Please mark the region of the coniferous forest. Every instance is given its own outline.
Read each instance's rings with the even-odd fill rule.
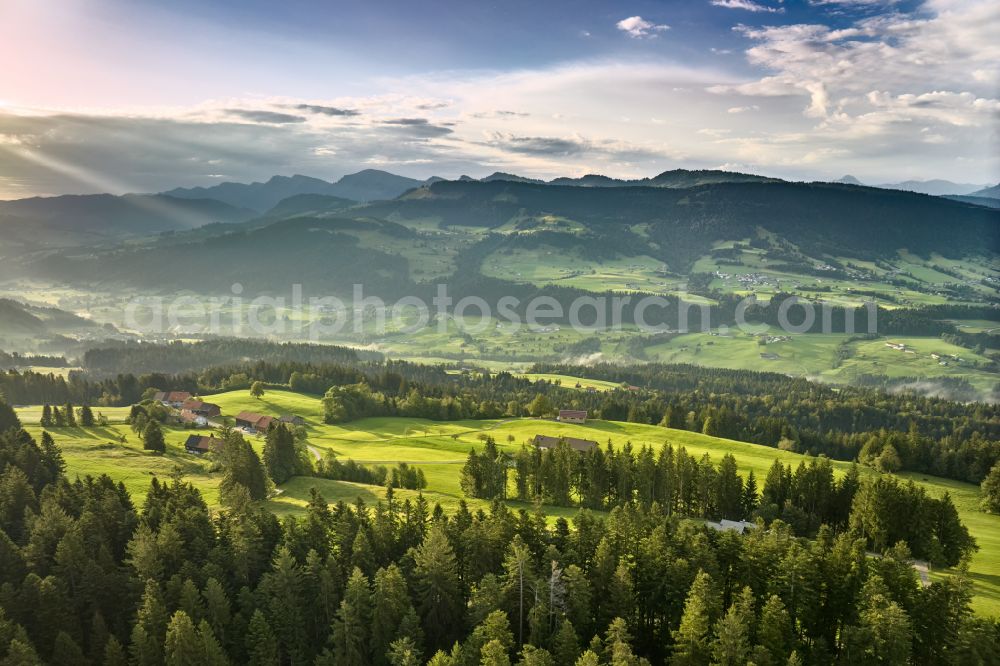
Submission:
[[[888,476],[861,482],[854,472],[836,482],[822,459],[793,471],[777,462],[761,482],[736,476],[733,458],[696,460],[681,451],[595,449],[585,458],[561,445],[539,456],[520,455],[513,466],[517,493],[584,508],[552,522],[539,510],[510,510],[498,496],[509,466],[497,467],[494,443],[471,455],[462,474],[467,493],[496,497],[488,511],[471,512],[464,503],[451,516],[422,499],[396,500],[390,480],[386,501],[330,504],[314,491],[304,517],[280,519],[255,503],[267,493],[280,451],[292,450],[286,435],[272,430],[263,461],[236,431],[225,432],[221,510],[212,511],[198,491],[180,477],[153,480],[141,505],[108,477],[67,479],[59,448],[47,433],[33,441],[7,407],[0,447],[0,664],[318,664],[351,665],[568,664],[994,664],[1000,647],[1000,625],[970,613],[970,582],[963,572],[963,559],[976,547],[947,499],[934,500]],[[923,586],[911,563],[914,555],[958,567],[958,573]],[[713,530],[698,517],[757,520],[743,532]]]

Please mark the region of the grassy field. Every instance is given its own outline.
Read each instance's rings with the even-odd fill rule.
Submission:
[[[688,363],[710,367],[779,372],[794,376],[804,376],[832,383],[851,383],[861,375],[881,375],[887,378],[918,377],[928,380],[943,378],[962,378],[981,391],[990,391],[1000,378],[996,373],[985,369],[990,359],[971,350],[948,343],[937,337],[893,337],[847,342],[848,357],[836,363],[838,347],[851,337],[845,334],[817,334],[789,335],[787,340],[760,346],[757,336],[737,331],[722,335],[695,333],[678,336],[667,342],[645,348],[648,359],[669,363]],[[887,342],[906,344],[907,351],[898,351],[887,346]],[[772,336],[785,335],[780,330],[772,328],[767,333]],[[774,355],[763,359],[761,354]],[[936,360],[932,354],[942,357]]]
[[[429,484],[423,494],[431,504],[440,503],[445,510],[454,510],[462,496],[459,484],[459,470],[470,448],[482,446],[481,437],[492,434],[501,448],[513,452],[537,434],[578,437],[616,445],[682,446],[697,457],[707,452],[716,462],[727,453],[733,453],[743,474],[753,470],[761,484],[775,458],[794,466],[805,458],[799,454],[757,445],[711,437],[697,433],[623,422],[593,421],[580,425],[533,419],[442,422],[408,418],[371,418],[340,425],[323,425],[321,398],[282,391],[269,391],[258,401],[242,390],[211,396],[227,416],[246,409],[268,414],[292,412],[307,419],[308,444],[315,453],[329,452],[364,463],[390,465],[404,461],[422,468]],[[123,482],[140,504],[153,475],[165,477],[178,470],[202,491],[210,505],[217,506],[220,475],[208,460],[184,453],[183,442],[191,430],[165,428],[168,450],[165,456],[152,456],[142,450],[141,443],[127,425],[113,425],[103,428],[63,428],[50,430],[65,455],[69,476],[106,473]],[[978,510],[979,490],[974,485],[923,475],[903,475],[926,488],[935,497],[949,491],[963,519],[981,547],[973,559],[971,571],[975,584],[974,609],[983,614],[1000,615],[1000,516],[985,515]],[[281,486],[281,493],[269,502],[269,507],[282,515],[301,512],[308,500],[310,488],[315,487],[330,501],[353,501],[357,496],[373,502],[385,496],[383,487],[299,477]],[[17,410],[30,432],[38,438],[37,407]],[[571,509],[544,507],[551,517],[576,513]],[[833,461],[836,475],[845,473],[850,463]],[[397,491],[397,498],[414,497],[413,491]],[[252,436],[251,440],[259,451],[263,438]],[[868,468],[861,468],[864,475],[876,474]],[[470,507],[482,506],[481,502],[470,500]]]
[[[608,391],[620,388],[620,385],[613,382],[575,377],[567,375],[534,373],[525,373],[521,376],[534,382],[542,381],[543,380],[552,383],[558,383],[565,388],[577,388],[584,390],[592,388],[599,391]]]
[[[130,407],[94,407],[92,410],[96,419],[99,415],[103,415],[108,419],[111,424],[119,424],[125,422],[130,412]],[[36,406],[19,407],[17,411],[20,419],[25,423],[40,423],[43,408],[40,404]]]

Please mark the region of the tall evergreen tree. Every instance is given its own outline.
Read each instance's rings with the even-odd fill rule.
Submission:
[[[372,612],[371,592],[368,580],[359,568],[355,568],[348,582],[342,602],[335,621],[331,638],[334,661],[338,666],[365,666],[372,663],[370,635]]]
[[[779,596],[771,595],[762,608],[758,630],[758,645],[765,650],[773,664],[783,664],[791,652],[794,638],[791,620]]]
[[[724,616],[716,623],[715,630],[716,637],[712,644],[713,663],[722,666],[741,666],[747,662],[751,646],[750,642],[753,617],[753,594],[749,587],[745,587]]]
[[[251,618],[246,636],[246,650],[248,666],[278,666],[280,662],[277,641],[264,614],[257,608]]]
[[[182,611],[177,611],[171,619],[167,630],[164,648],[164,662],[166,666],[197,666],[205,662],[205,650],[198,632],[190,618]]]
[[[166,449],[165,439],[161,427],[157,421],[150,419],[143,432],[143,449],[158,453],[164,453]]]
[[[982,507],[984,511],[991,513],[1000,514],[1000,460],[991,469],[981,483]]]
[[[417,609],[422,621],[428,647],[432,649],[439,649],[450,646],[457,636],[462,623],[465,605],[462,596],[455,555],[444,529],[436,525],[430,529],[422,544],[415,551],[414,560],[413,587],[417,602]]]
[[[270,478],[277,484],[283,483],[300,472],[299,467],[298,455],[296,451],[294,435],[290,429],[283,423],[279,423],[268,430],[266,437],[263,454],[264,464]]]
[[[712,624],[718,612],[718,600],[710,576],[703,571],[699,571],[688,592],[679,628],[674,633],[674,646],[670,664],[689,666],[698,666],[708,663],[710,655],[709,643]]]
[[[374,593],[374,605],[371,624],[371,644],[373,662],[379,666],[385,666],[388,659],[387,655],[393,642],[403,636],[400,630],[407,616],[414,611],[405,580],[397,564],[392,564],[387,568],[378,570],[375,576]],[[419,649],[421,642],[418,636],[404,636],[409,639],[413,647]]]

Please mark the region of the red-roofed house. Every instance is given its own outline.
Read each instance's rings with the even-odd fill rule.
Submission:
[[[188,453],[199,454],[199,455],[213,450],[217,450],[222,445],[222,441],[213,437],[196,435],[190,435],[185,442],[185,448]]]
[[[540,449],[554,449],[558,445],[560,441],[564,441],[574,450],[581,452],[589,451],[597,446],[597,441],[568,437],[554,437],[539,434],[534,437],[533,444]]]
[[[191,398],[191,393],[184,391],[171,391],[169,392],[158,392],[154,394],[153,399],[160,402],[166,406],[180,408],[184,402]]]
[[[254,431],[258,433],[266,433],[275,417],[258,414],[247,411],[242,411],[235,418],[236,427]]]
[[[558,419],[560,422],[575,423],[585,423],[587,419],[588,413],[586,410],[559,410]]]
[[[183,402],[180,409],[193,412],[195,414],[209,418],[217,417],[221,415],[221,407],[215,404],[206,402],[196,398],[189,398]]]

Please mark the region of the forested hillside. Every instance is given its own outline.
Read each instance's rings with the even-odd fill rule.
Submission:
[[[250,501],[266,466],[239,434],[228,434],[223,456],[225,509],[213,515],[197,490],[179,478],[153,481],[142,507],[108,477],[66,480],[59,450],[46,432],[40,443],[13,428],[0,436],[0,590],[0,657],[10,663],[105,664],[424,664],[543,664],[746,663],[773,664],[884,663],[949,664],[988,663],[999,647],[996,622],[971,616],[969,582],[962,574],[922,587],[908,560],[911,554],[904,542],[885,549],[878,559],[866,556],[867,505],[890,501],[899,510],[907,500],[898,486],[865,483],[856,489],[850,531],[819,530],[814,540],[798,538],[779,520],[743,534],[717,531],[669,513],[657,503],[624,502],[604,518],[585,511],[549,526],[542,513],[512,512],[501,502],[474,514],[462,505],[454,516],[411,499],[330,505],[314,490],[305,518],[280,520]],[[765,487],[765,502],[782,486],[780,469]],[[717,486],[724,499],[728,474],[724,460]]]

